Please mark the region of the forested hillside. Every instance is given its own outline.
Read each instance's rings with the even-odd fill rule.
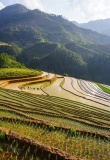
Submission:
[[[25,66],[20,63],[15,61],[16,60],[11,59],[13,58],[11,57],[7,54],[6,53],[2,53],[1,55],[0,53],[0,68],[25,68]]]
[[[110,46],[109,48],[110,41],[110,37],[99,34],[90,30],[80,28],[71,22],[65,19],[61,15],[57,16],[52,14],[48,14],[36,9],[37,10],[30,10],[19,4],[9,6],[0,11],[0,41],[9,44],[7,45],[0,45],[0,53],[6,53],[12,56],[16,60],[31,68],[40,69],[56,73],[62,74],[66,73],[70,76],[74,76],[78,78],[86,79],[110,84],[109,72],[110,64]]]

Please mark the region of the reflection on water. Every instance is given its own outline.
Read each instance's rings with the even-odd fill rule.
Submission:
[[[52,85],[47,87],[47,88],[44,89],[44,91],[50,95],[64,98],[72,100],[79,100],[80,98],[76,96],[75,96],[71,93],[67,91],[66,91],[60,87],[60,85],[63,80],[63,78],[58,78]]]

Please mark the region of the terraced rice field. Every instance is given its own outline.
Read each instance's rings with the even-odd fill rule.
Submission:
[[[4,88],[6,89],[0,88],[0,151],[2,158],[6,159],[6,155],[10,160],[18,159],[19,160],[75,160],[109,160],[110,158],[110,95],[106,93],[94,83],[88,81],[80,80],[70,77],[62,77],[55,79],[52,73],[49,78],[48,73],[44,73],[44,78],[33,80],[20,82],[10,83]],[[52,83],[52,78],[54,80]],[[20,91],[17,89],[20,88]],[[37,93],[38,87],[39,89]]]
[[[65,99],[55,97],[35,95],[23,92],[20,93],[17,91],[8,90],[4,89],[0,89],[0,126],[3,127],[8,128],[8,130],[12,130],[16,133],[18,133],[22,136],[25,136],[30,139],[39,141],[44,144],[60,149],[72,155],[77,156],[83,158],[105,160],[110,156],[110,145],[109,141],[110,131],[110,114],[108,111],[104,110],[91,106],[85,105],[81,103]],[[52,124],[56,129],[50,132],[48,129]],[[72,131],[72,130],[79,135],[74,136],[70,136]],[[92,154],[90,148],[94,146],[94,150]],[[100,137],[105,136],[104,140]],[[104,155],[105,151],[108,154]],[[97,151],[98,156],[95,155]],[[99,149],[103,146],[103,149]],[[70,133],[70,129],[72,129],[71,131]]]
[[[7,80],[3,81],[1,81],[1,85],[4,84],[3,87],[3,88],[15,90],[19,90],[20,91],[21,90],[27,91],[27,90],[25,90],[26,88],[25,89],[24,85],[27,86],[28,86],[28,83],[35,83],[36,81],[36,83],[40,81],[42,81],[46,79],[46,75],[48,78],[48,73],[44,72],[43,73],[43,74],[39,76],[27,78],[23,78],[12,80],[5,81]],[[34,93],[32,90],[28,90],[28,91],[28,92],[33,93]],[[4,82],[8,83],[5,85]],[[35,93],[37,94],[39,94],[39,92]],[[20,86],[24,86],[22,87]]]

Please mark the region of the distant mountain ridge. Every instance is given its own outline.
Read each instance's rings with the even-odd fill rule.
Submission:
[[[105,35],[109,35],[110,37],[110,18],[106,19],[102,20],[104,19],[102,19],[91,21],[87,23],[82,23],[72,22],[78,26],[83,28],[92,30]]]
[[[33,10],[30,10],[23,6],[19,4],[14,4],[16,5],[9,6],[0,11],[0,41],[4,41],[8,42],[12,41],[16,41],[16,43],[19,43],[21,39],[21,45],[25,46],[25,43],[30,43],[33,41],[39,41],[39,39],[45,39],[49,41],[56,42],[66,43],[71,42],[83,42],[88,43],[88,41],[92,43],[94,42],[103,44],[110,43],[110,37],[104,36],[103,37],[99,34],[92,31],[80,28],[75,25],[69,21],[63,18],[60,15],[58,16],[45,13],[37,9]]]

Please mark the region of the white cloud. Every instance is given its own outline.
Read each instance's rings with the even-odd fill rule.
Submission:
[[[5,7],[3,3],[1,1],[0,3],[0,10],[4,8]]]
[[[20,3],[21,4],[26,6],[27,8],[32,9],[37,9],[35,8],[42,10],[44,10],[43,6],[40,0],[10,0],[10,4]]]
[[[101,1],[97,0],[67,0],[70,2],[68,3],[70,8],[71,8],[71,11],[73,11],[71,17],[72,18],[73,16],[73,21],[75,16],[75,20],[81,22],[81,21],[84,22],[92,20],[99,19],[109,18],[110,16],[110,1],[106,0],[99,0]]]
[[[100,19],[110,18],[110,0],[0,0],[0,8],[3,7],[3,4],[7,6],[12,4],[19,3],[24,5],[28,8],[33,9],[37,8],[41,10],[49,13],[53,13],[58,15],[62,15],[68,19],[71,20],[79,22],[86,22],[91,20]]]

